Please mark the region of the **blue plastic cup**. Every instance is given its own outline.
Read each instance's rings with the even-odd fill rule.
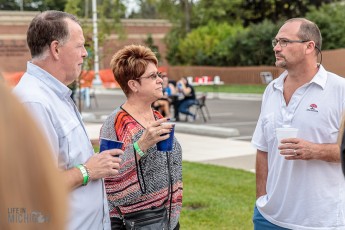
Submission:
[[[113,149],[122,149],[123,145],[123,142],[119,141],[116,141],[103,138],[100,138],[100,153],[106,150]]]
[[[170,137],[168,139],[161,141],[157,143],[157,150],[160,151],[172,151],[173,147],[174,133],[175,124],[174,124],[170,133]],[[169,135],[167,134],[162,134],[165,135]]]

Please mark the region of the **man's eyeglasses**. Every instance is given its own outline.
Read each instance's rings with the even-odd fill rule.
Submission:
[[[157,76],[158,77],[162,79],[163,76],[161,72],[156,72],[152,73],[148,76],[136,78],[136,79],[147,78],[151,78],[153,80],[157,80]]]
[[[288,43],[302,43],[311,41],[309,40],[297,40],[281,39],[273,39],[272,42],[272,46],[274,47],[279,43],[280,46],[282,47],[286,47]]]

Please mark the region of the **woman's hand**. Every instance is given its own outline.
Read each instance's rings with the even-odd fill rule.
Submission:
[[[165,123],[163,123],[169,121],[169,118],[163,118],[154,122],[149,126],[147,128],[144,132],[143,134],[137,142],[141,150],[144,152],[152,146],[157,143],[163,140],[168,139],[171,131],[173,127],[173,124]],[[166,134],[168,135],[163,135]]]

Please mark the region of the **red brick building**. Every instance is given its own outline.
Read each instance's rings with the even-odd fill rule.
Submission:
[[[9,72],[24,71],[26,68],[26,62],[31,59],[29,50],[26,44],[26,32],[29,24],[32,19],[38,12],[4,11],[0,11],[0,71]],[[118,35],[114,34],[110,35],[104,44],[99,44],[100,56],[100,68],[108,68],[111,57],[118,49],[128,44],[144,44],[150,33],[154,41],[154,45],[158,46],[159,52],[162,58],[160,65],[166,65],[167,63],[164,58],[166,53],[166,47],[163,40],[166,34],[170,30],[172,25],[166,20],[156,20],[134,19],[123,19],[122,23],[125,33],[126,40],[121,40]]]

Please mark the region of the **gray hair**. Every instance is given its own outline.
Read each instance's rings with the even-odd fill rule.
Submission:
[[[54,40],[58,41],[63,44],[69,37],[69,33],[67,24],[65,19],[70,19],[79,24],[80,24],[76,16],[65,12],[52,10],[43,12],[34,17],[29,26],[27,33],[27,42],[32,58],[40,58],[40,59],[45,57],[44,52],[50,45]]]

